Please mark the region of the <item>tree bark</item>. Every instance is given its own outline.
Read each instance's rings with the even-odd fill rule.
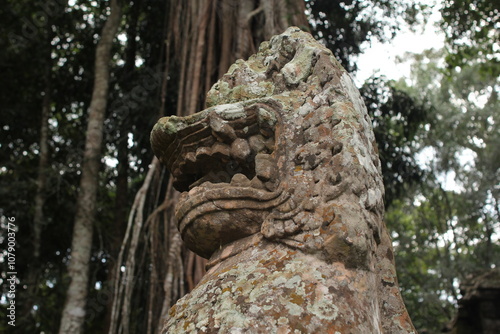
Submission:
[[[96,205],[96,200],[103,134],[103,126],[107,102],[107,95],[109,83],[109,63],[111,59],[111,50],[114,38],[119,27],[121,10],[118,0],[111,0],[111,12],[103,28],[101,36],[96,48],[95,75],[93,93],[89,109],[89,113],[79,192],[73,234],[70,263],[68,267],[68,273],[71,280],[68,289],[59,330],[59,334],[76,333],[81,333],[83,328],[88,285],[89,263],[91,254],[93,227]]]

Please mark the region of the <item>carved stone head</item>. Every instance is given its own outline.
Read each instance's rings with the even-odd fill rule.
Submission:
[[[209,258],[213,252],[229,242],[260,232],[263,236],[315,254],[329,261],[343,261],[350,266],[369,266],[372,246],[378,240],[383,206],[382,198],[383,187],[376,147],[370,121],[361,98],[350,77],[328,50],[298,28],[291,28],[261,45],[258,53],[246,61],[238,60],[207,94],[208,108],[194,115],[182,118],[174,116],[163,118],[154,127],[151,138],[154,153],[170,170],[174,178],[174,186],[183,193],[176,211],[180,231],[187,246],[203,257]]]

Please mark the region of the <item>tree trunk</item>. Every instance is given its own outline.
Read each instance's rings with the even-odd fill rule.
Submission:
[[[115,214],[113,226],[111,230],[109,250],[109,254],[111,261],[108,261],[107,285],[106,290],[111,295],[106,309],[105,324],[106,331],[108,331],[111,325],[111,317],[113,304],[112,295],[114,288],[114,278],[116,274],[119,253],[127,224],[128,198],[129,192],[128,188],[129,168],[129,161],[128,134],[130,133],[131,123],[127,118],[127,113],[123,112],[115,116],[118,120],[117,155],[118,164],[117,168],[115,205],[114,214]],[[141,0],[135,0],[131,6],[129,12],[127,34],[127,44],[125,52],[125,63],[123,68],[122,79],[119,80],[120,85],[124,91],[128,92],[134,87],[130,87],[128,79],[135,69],[135,62],[137,47],[136,36],[137,38],[137,26],[142,4]]]
[[[49,166],[49,147],[48,143],[49,137],[49,126],[48,122],[51,111],[51,93],[52,89],[51,78],[52,73],[51,44],[52,35],[47,28],[44,77],[44,94],[42,102],[40,132],[40,143],[38,172],[36,184],[37,188],[35,198],[35,202],[33,222],[33,256],[34,260],[29,264],[27,278],[26,280],[28,289],[26,295],[30,297],[25,301],[24,314],[23,318],[27,320],[36,301],[36,293],[38,286],[38,279],[40,272],[40,262],[41,236],[43,226],[45,223],[45,219],[43,211],[47,196],[47,174]]]
[[[106,108],[109,77],[109,64],[111,57],[111,49],[120,21],[120,8],[118,0],[111,0],[111,11],[107,21],[104,26],[101,36],[96,49],[95,72],[94,88],[90,105],[82,170],[73,234],[70,263],[68,267],[68,273],[71,281],[67,291],[66,301],[63,309],[61,322],[59,330],[59,334],[76,333],[82,333],[85,316],[85,308],[87,296],[89,265],[92,244],[93,226],[96,204],[96,197],[100,164],[104,117]]]
[[[48,145],[48,121],[50,113],[51,93],[51,62],[49,57],[46,67],[45,80],[45,89],[43,101],[41,117],[40,140],[40,157],[38,169],[37,186],[37,192],[35,198],[35,204],[33,224],[34,228],[33,251],[35,262],[39,259],[40,255],[41,239],[41,235],[42,227],[44,222],[43,207],[46,200],[46,186],[47,178],[46,174],[48,165],[49,152]]]

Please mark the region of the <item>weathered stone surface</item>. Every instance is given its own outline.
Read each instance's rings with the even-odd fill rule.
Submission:
[[[208,109],[184,118],[170,117],[159,120],[152,133],[151,140],[155,155],[172,171],[176,188],[183,192],[176,213],[182,238],[190,249],[209,259],[208,272],[199,285],[172,308],[163,331],[169,333],[415,333],[399,293],[390,241],[383,219],[383,187],[375,140],[365,106],[350,77],[326,48],[297,28],[290,29],[262,44],[258,53],[246,61],[238,60],[207,94]]]
[[[458,313],[454,320],[449,324],[449,328],[444,332],[452,334],[466,334],[470,333],[479,334],[496,334],[500,333],[500,267],[470,278],[459,286],[463,297],[458,301],[459,307]]]

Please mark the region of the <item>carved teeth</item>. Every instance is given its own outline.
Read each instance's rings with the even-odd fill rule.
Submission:
[[[236,134],[233,128],[225,121],[221,118],[215,114],[211,114],[209,123],[212,130],[212,133],[218,140],[226,142],[231,142],[237,138]]]
[[[220,184],[229,183],[234,186],[266,190],[276,189],[277,183],[277,167],[274,160],[270,155],[275,149],[275,141],[274,137],[277,120],[275,113],[265,105],[258,103],[252,106],[238,109],[236,113],[221,109],[209,110],[198,116],[179,121],[174,117],[165,122],[170,126],[162,136],[158,135],[153,139],[160,144],[168,147],[168,159],[166,163],[174,176],[174,186],[179,190],[184,191],[198,187],[207,182],[211,183],[210,187]],[[175,126],[179,122],[183,127]]]
[[[259,124],[265,123],[272,127],[276,124],[277,120],[275,114],[263,108],[259,108],[258,112],[258,116]]]
[[[272,137],[268,138],[265,142],[265,144],[267,148],[270,152],[272,152],[274,151],[275,143],[275,139],[273,135]]]
[[[255,152],[262,152],[266,146],[265,142],[266,142],[265,138],[261,135],[254,135],[256,136],[251,136],[248,140],[249,145],[251,149]]]
[[[231,156],[237,160],[241,161],[245,161],[250,155],[251,153],[251,149],[248,142],[244,139],[240,138],[236,138],[238,139],[234,140],[231,146]]]
[[[264,183],[257,177],[255,177],[251,180],[250,185],[251,187],[257,189],[266,189]]]
[[[189,189],[196,187],[205,183],[212,183],[212,181],[217,182],[218,180],[218,175],[217,175],[212,171],[210,171],[210,172],[190,185],[189,184]]]
[[[270,180],[272,181],[265,182],[264,185],[267,190],[272,192],[276,190],[278,185],[278,182],[275,180]]]
[[[212,156],[212,149],[209,147],[201,147],[196,150],[196,159],[206,159]]]
[[[284,222],[284,231],[288,234],[292,234],[299,230],[300,227],[291,220],[288,220]]]
[[[188,193],[191,196],[193,196],[199,193],[203,191],[194,184],[193,184],[188,188],[190,189]],[[212,184],[211,182],[207,181],[203,183],[206,186],[208,186]],[[196,183],[198,183],[197,181]]]
[[[196,162],[196,156],[194,152],[188,152],[185,157],[185,159],[187,162],[194,163]]]
[[[181,163],[180,167],[183,173],[184,172],[191,173],[196,172],[197,167],[196,162],[196,156],[194,152],[188,152],[185,156],[185,163],[183,164]]]
[[[238,173],[232,177],[231,182],[230,184],[233,186],[246,187],[250,187],[251,183],[251,182],[244,174]]]
[[[277,175],[276,165],[273,158],[268,154],[260,153],[255,156],[255,171],[258,178],[262,181],[266,182],[270,180],[275,180]]]
[[[230,154],[230,150],[231,151],[229,146],[219,142],[216,142],[212,147],[212,157],[215,159],[220,160],[229,158]]]
[[[263,108],[259,108],[258,113],[258,120],[260,128],[260,132],[266,137],[272,137],[274,134],[274,124],[275,126],[277,120],[276,119],[275,115],[271,112]]]
[[[172,174],[174,177],[178,177],[182,176],[182,173],[180,168],[176,168],[172,173]]]

